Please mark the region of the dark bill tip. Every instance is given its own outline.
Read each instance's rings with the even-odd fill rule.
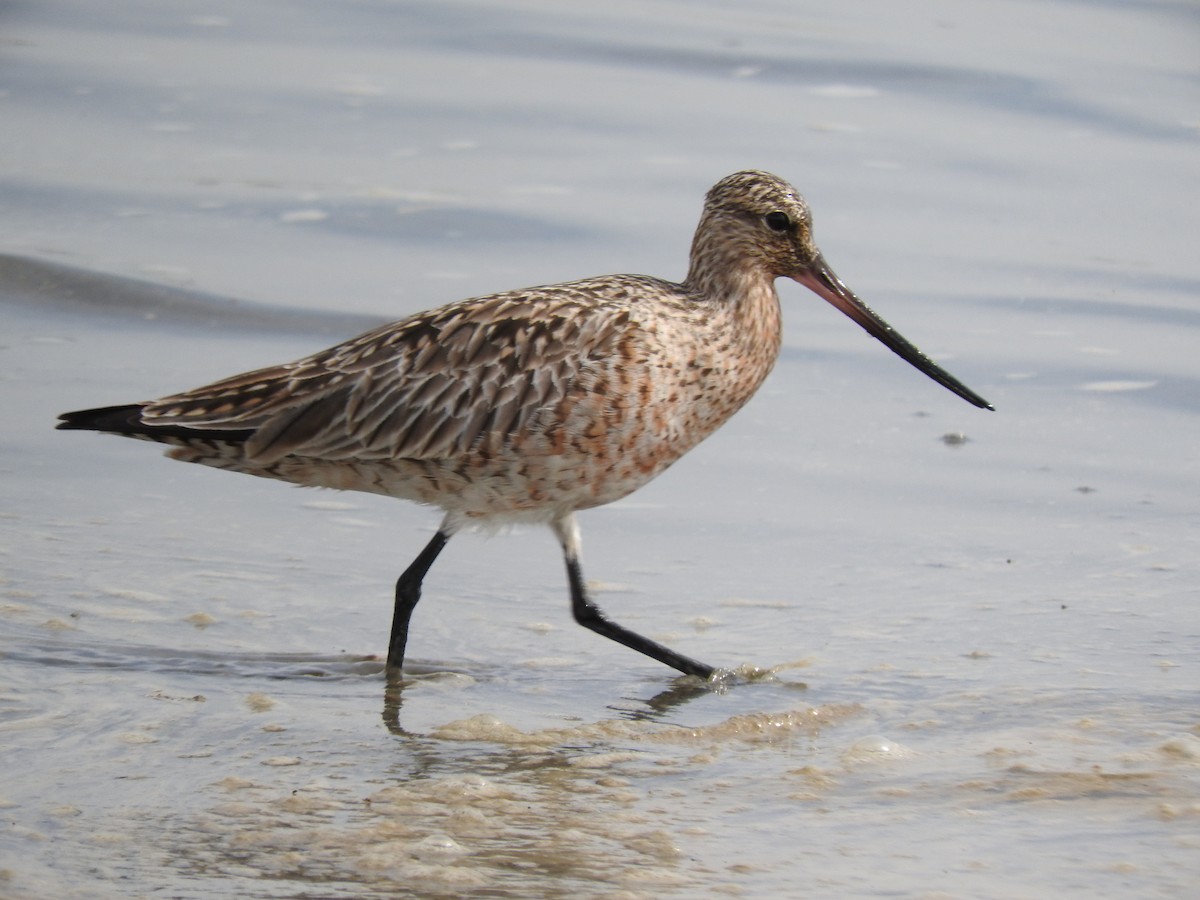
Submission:
[[[935,381],[976,407],[994,411],[993,405],[943,369],[895,330],[856,296],[836,275],[819,255],[812,268],[793,278],[841,311],[900,357]]]

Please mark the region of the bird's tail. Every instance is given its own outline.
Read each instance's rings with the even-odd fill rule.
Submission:
[[[213,440],[229,443],[242,443],[254,433],[249,429],[221,429],[199,428],[174,423],[160,424],[146,421],[143,414],[147,404],[128,404],[83,410],[61,414],[56,427],[61,430],[86,430],[172,443],[180,441]]]
[[[57,428],[61,430],[86,430],[126,435],[138,435],[146,430],[146,425],[142,422],[141,413],[144,408],[144,404],[129,404],[69,412],[60,415]]]

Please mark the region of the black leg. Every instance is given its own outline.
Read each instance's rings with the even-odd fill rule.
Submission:
[[[395,593],[395,605],[386,668],[389,678],[399,676],[404,658],[410,620],[414,609],[420,599],[423,578],[449,539],[449,535],[439,530],[397,581]]]
[[[591,630],[689,675],[694,675],[707,680],[714,672],[714,668],[678,653],[658,643],[627,629],[608,619],[600,609],[588,598],[578,558],[568,550],[566,554],[566,564],[570,588],[573,614],[576,621]]]

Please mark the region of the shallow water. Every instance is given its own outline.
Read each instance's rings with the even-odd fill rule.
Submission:
[[[1195,59],[1200,17],[1189,3],[649,4],[292,4],[62,3],[7,6],[0,86],[0,384],[5,412],[0,519],[0,896],[9,897],[1140,897],[1192,897],[1200,886],[1200,529],[1200,259],[1194,251],[1200,166]],[[50,430],[60,411],[150,397],[309,352],[379,322],[462,296],[616,270],[680,277],[703,191],[721,175],[753,165],[793,179],[813,204],[820,245],[841,276],[900,330],[998,407],[976,411],[915,373],[798,287],[784,285],[785,353],[761,394],[723,431],[633,498],[583,515],[586,571],[612,617],[733,674],[704,688],[572,624],[557,545],[543,531],[455,539],[431,574],[410,642],[411,681],[388,692],[381,672],[393,580],[437,524],[433,512],[379,498],[303,491],[163,460],[151,445]]]

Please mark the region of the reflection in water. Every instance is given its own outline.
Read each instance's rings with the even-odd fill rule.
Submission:
[[[409,736],[402,728],[400,724],[400,711],[403,700],[403,690],[406,682],[400,677],[389,672],[385,677],[385,685],[383,695],[382,719],[386,728],[392,733],[398,736],[405,737]]]
[[[405,690],[418,690],[421,686],[470,676],[451,666],[414,662],[406,664],[402,677],[388,676],[382,657],[376,655],[280,653],[238,653],[175,649],[133,644],[106,643],[92,639],[90,643],[39,638],[5,642],[4,659],[17,664],[96,671],[117,670],[143,674],[153,673],[277,681],[320,679],[324,681],[363,680],[382,682],[382,720],[389,731],[400,737],[415,737],[400,724]],[[747,666],[736,670],[721,670],[708,682],[691,675],[673,678],[669,687],[645,699],[626,698],[631,705],[610,705],[610,710],[629,722],[653,723],[665,721],[671,713],[700,698],[763,684],[792,691],[806,691],[805,683],[782,681],[777,673],[793,666],[760,669]]]
[[[766,684],[791,690],[804,691],[808,686],[800,682],[790,682],[779,678],[779,673],[804,664],[786,664],[769,668],[764,668],[748,665],[731,670],[719,670],[713,677],[706,681],[693,676],[678,677],[673,680],[672,686],[646,699],[625,698],[631,702],[641,704],[635,707],[609,706],[612,710],[622,717],[635,721],[662,721],[672,712],[690,701],[711,694],[723,694],[735,688],[749,685]]]

